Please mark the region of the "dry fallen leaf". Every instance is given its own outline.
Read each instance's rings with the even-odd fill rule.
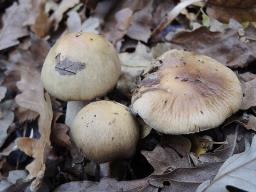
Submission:
[[[45,0],[41,0],[40,4],[39,4],[37,9],[32,9],[35,11],[34,14],[36,16],[32,22],[31,30],[39,37],[43,37],[47,35],[51,27],[52,23],[49,18],[45,11]]]
[[[7,88],[3,86],[0,86],[0,103],[5,96],[7,91]]]
[[[14,112],[13,114],[11,107],[12,109],[12,102],[10,101],[5,101],[0,104],[0,148],[3,145],[8,135],[7,131],[10,125],[13,123],[14,119]]]
[[[182,32],[175,35],[171,41],[180,49],[185,49],[209,56],[217,60],[227,66],[232,68],[245,67],[250,63],[256,60],[255,54],[256,46],[256,41],[250,41],[247,43],[239,40],[239,35],[237,31],[232,29],[226,29],[224,33],[218,32],[210,32],[206,27],[202,27],[190,32]]]
[[[131,22],[133,11],[129,8],[125,8],[121,10],[117,12],[116,11],[115,17],[116,23],[114,27],[115,28],[112,28],[110,32],[106,33],[105,35],[109,41],[110,41],[115,45],[117,42],[118,41],[123,38],[124,35],[126,34]]]
[[[243,123],[243,125],[246,129],[256,131],[256,117],[254,115],[250,114],[248,114],[247,118],[247,122],[245,123]]]
[[[208,192],[225,191],[227,190],[227,186],[232,186],[237,188],[238,189],[246,191],[255,191],[256,181],[255,179],[256,175],[255,167],[256,165],[256,152],[255,154],[256,146],[256,137],[254,136],[251,146],[244,152],[239,154],[236,154],[226,160],[224,164],[222,165],[214,179],[212,181],[208,180],[201,184],[196,191],[199,192]]]
[[[28,14],[30,6],[30,1],[26,0],[19,0],[19,3],[15,2],[7,9],[2,18],[3,26],[0,32],[0,50],[2,50],[16,45],[19,44],[19,38],[29,35],[28,34],[26,27],[22,24],[26,21]]]
[[[150,176],[143,179],[130,181],[118,181],[114,179],[108,178],[103,178],[100,182],[84,181],[75,181],[68,183],[63,184],[54,190],[54,192],[67,192],[71,191],[90,192],[102,191],[115,192],[139,192],[143,191],[147,192],[160,191],[175,191],[190,192],[194,192],[199,185],[208,178],[213,178],[217,172],[217,170],[221,165],[218,163],[208,165],[196,168],[186,169],[187,168],[181,169],[177,169],[170,173],[158,176]]]
[[[153,59],[152,53],[150,51],[144,44],[138,42],[135,52],[131,53],[120,53],[119,56],[121,61],[121,65],[122,75],[118,83],[117,88],[123,92],[124,94],[128,95],[130,94],[132,89],[136,88],[136,78],[146,69],[150,68],[152,59]]]
[[[79,3],[79,0],[62,0],[61,2],[51,17],[51,20],[54,21],[54,28],[56,31],[58,27],[60,22],[62,19],[65,12],[69,9],[73,7]]]
[[[73,10],[67,13],[68,17],[68,18],[66,22],[68,32],[80,32],[81,30],[81,25],[82,25],[80,16],[79,15],[76,11]]]
[[[256,78],[247,82],[243,82],[242,84],[243,90],[243,97],[242,104],[240,108],[240,109],[244,110],[248,109],[253,106],[256,106]]]
[[[81,31],[88,32],[92,32],[98,34],[100,33],[100,28],[101,22],[99,18],[97,17],[89,17],[89,18],[85,20],[82,24],[81,29]]]
[[[180,155],[173,149],[168,147],[164,148],[163,148],[160,146],[156,146],[154,150],[152,151],[142,151],[142,153],[146,158],[151,165],[153,166],[154,170],[153,174],[156,175],[160,175],[168,173],[178,168],[187,168],[191,167],[191,164],[189,160],[186,156],[184,157],[180,157]]]
[[[133,39],[145,42],[145,44],[148,40],[151,34],[151,28],[153,5],[153,0],[150,0],[146,6],[142,9],[138,11],[133,14],[131,24],[129,28],[128,27],[127,36],[128,36]]]
[[[238,0],[208,0],[208,3],[219,6],[228,7],[246,8],[251,7],[255,4],[255,1],[253,0],[242,0],[244,1]]]
[[[38,140],[34,139],[32,142],[28,142],[26,147],[24,146],[26,150],[28,148],[33,150],[26,153],[29,154],[30,152],[33,158],[34,156],[34,161],[25,168],[29,171],[29,178],[33,178],[36,177],[36,179],[32,182],[31,187],[32,191],[37,189],[43,177],[45,170],[45,163],[48,153],[51,148],[50,138],[51,130],[51,124],[53,115],[50,98],[48,94],[44,94],[44,91],[42,83],[40,79],[40,74],[36,71],[28,68],[21,71],[21,81],[17,82],[17,86],[22,93],[16,96],[15,100],[19,106],[27,108],[40,114],[39,120],[38,121],[38,125],[40,134],[40,138]],[[22,145],[18,146],[23,151]],[[19,142],[18,138],[17,145]]]
[[[255,1],[251,0],[241,1],[229,1],[231,0],[225,1],[221,0],[215,1],[212,0],[208,1],[209,5],[207,8],[207,12],[211,18],[212,17],[224,22],[229,22],[229,19],[233,18],[241,22],[256,21],[256,12]]]
[[[68,134],[69,128],[66,124],[61,123],[57,123],[57,121],[62,114],[60,113],[56,113],[54,117],[52,127],[51,139],[52,143],[63,147],[69,147],[71,146],[71,142],[70,137]]]

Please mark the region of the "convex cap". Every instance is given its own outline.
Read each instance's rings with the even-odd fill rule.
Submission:
[[[78,33],[69,33],[62,36],[49,51],[44,63],[41,74],[41,78],[45,88],[50,94],[62,100],[90,100],[96,97],[105,95],[109,91],[116,85],[121,72],[120,60],[112,44],[105,40],[102,36],[86,32],[80,32]]]
[[[137,114],[150,126],[160,132],[170,134],[185,134],[197,132],[219,126],[228,117],[239,109],[242,99],[242,91],[240,83],[234,72],[217,61],[209,57],[185,51],[177,50],[170,50],[158,58],[155,63],[155,67],[151,70],[139,84],[132,98],[132,102],[131,107],[133,112]]]
[[[135,151],[137,142],[139,137],[139,128],[134,118],[126,106],[115,102],[109,101],[98,101],[90,103],[81,109],[75,118],[71,127],[71,133],[73,140],[80,150],[85,154],[88,159],[93,160],[100,163],[110,161],[116,159],[123,158],[127,158],[131,156]]]

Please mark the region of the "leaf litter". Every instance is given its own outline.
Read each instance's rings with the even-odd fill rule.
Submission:
[[[194,191],[221,191],[229,189],[237,189],[250,191],[256,184],[253,176],[255,138],[252,140],[256,127],[256,113],[255,109],[256,97],[255,85],[256,73],[255,66],[256,44],[254,15],[255,7],[251,5],[252,1],[212,1],[194,3],[198,0],[180,1],[160,1],[156,0],[144,1],[94,1],[88,0],[83,2],[75,1],[43,1],[20,0],[13,2],[5,2],[0,7],[1,13],[0,46],[0,129],[0,172],[1,179],[0,188],[7,191],[41,190],[56,191],[181,191],[189,192]],[[243,89],[243,101],[240,111],[229,118],[220,127],[200,133],[185,135],[165,135],[158,133],[141,121],[142,134],[136,153],[130,160],[122,160],[111,163],[111,174],[108,178],[99,176],[106,170],[99,170],[96,164],[87,159],[75,148],[69,133],[69,128],[64,122],[66,111],[66,103],[52,98],[44,91],[40,77],[41,68],[50,46],[63,34],[67,32],[74,32],[85,31],[101,34],[112,42],[118,51],[122,66],[122,73],[116,88],[105,97],[105,99],[115,100],[129,106],[132,93],[144,72],[150,70],[155,59],[169,49],[181,49],[207,55],[214,58],[233,70],[239,76]]]

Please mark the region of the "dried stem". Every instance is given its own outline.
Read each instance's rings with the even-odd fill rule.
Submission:
[[[183,1],[181,2],[177,5],[166,15],[161,23],[153,30],[151,34],[151,38],[155,36],[165,29],[181,12],[186,7],[195,3],[205,1],[203,0],[186,0],[188,1]]]

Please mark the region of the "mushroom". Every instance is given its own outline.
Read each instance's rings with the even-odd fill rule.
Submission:
[[[68,102],[67,109],[66,124],[70,126],[76,114],[84,105],[83,101],[89,101],[97,97],[103,96],[109,91],[114,88],[121,73],[121,65],[116,51],[111,43],[110,43],[101,36],[93,33],[83,32],[77,33],[68,33],[62,36],[54,45],[50,50],[45,60],[41,74],[41,78],[45,88],[50,94],[59,99],[66,101],[75,101],[73,102]]]
[[[242,91],[240,83],[235,73],[231,70],[217,61],[209,57],[190,52],[179,50],[171,50],[166,52],[155,61],[153,69],[146,74],[139,84],[137,89],[132,96],[131,110],[138,115],[151,127],[160,132],[168,134],[187,134],[201,131],[216,127],[223,123],[225,119],[237,111],[241,105],[242,97]]]
[[[129,158],[135,151],[137,142],[139,138],[139,128],[135,120],[132,115],[129,111],[127,107],[121,104],[115,102],[102,100],[90,103],[80,110],[76,116],[71,127],[71,135],[74,142],[77,146],[85,155],[89,159],[95,162],[100,163],[108,162],[116,159],[125,158]]]

